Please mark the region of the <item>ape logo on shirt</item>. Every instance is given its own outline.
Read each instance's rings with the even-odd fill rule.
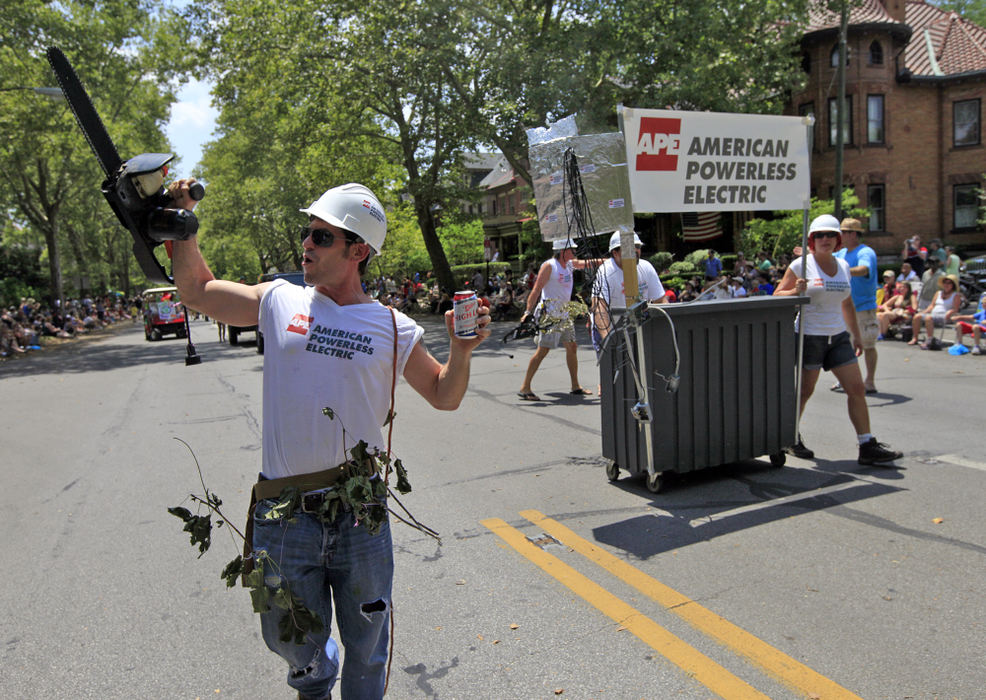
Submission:
[[[313,321],[313,317],[298,313],[294,315],[286,329],[289,332],[297,333],[301,335],[307,335],[312,321]]]

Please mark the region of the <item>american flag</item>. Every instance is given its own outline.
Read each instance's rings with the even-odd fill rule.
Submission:
[[[695,213],[681,213],[683,237],[687,241],[703,241],[713,239],[722,235],[721,216],[719,212],[703,212]]]

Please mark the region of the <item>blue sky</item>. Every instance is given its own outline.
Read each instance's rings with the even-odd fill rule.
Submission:
[[[171,106],[171,118],[166,128],[166,134],[180,162],[171,165],[170,172],[174,177],[189,177],[201,158],[203,143],[211,139],[218,113],[211,105],[210,84],[193,79],[183,87],[177,95],[178,101]]]

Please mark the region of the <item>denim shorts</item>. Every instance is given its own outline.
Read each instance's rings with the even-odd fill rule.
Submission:
[[[855,351],[849,332],[845,331],[832,336],[825,336],[805,334],[802,358],[802,370],[814,370],[823,369],[827,371],[857,362]]]

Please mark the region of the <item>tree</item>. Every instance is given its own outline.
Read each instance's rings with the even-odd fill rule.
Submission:
[[[696,0],[683,4],[674,0],[627,0],[617,3],[606,0],[536,0],[521,4],[496,0],[477,0],[451,15],[440,58],[480,141],[494,143],[509,159],[516,172],[531,183],[526,167],[526,128],[577,113],[583,134],[616,130],[616,104],[655,108],[772,113],[782,110],[788,90],[802,79],[792,48],[807,17],[807,0],[760,1],[755,3]]]
[[[748,221],[740,235],[740,247],[751,259],[761,250],[766,250],[771,260],[776,260],[780,254],[790,254],[794,247],[801,245],[804,222],[804,210],[776,211],[776,218],[770,220],[755,218]],[[851,188],[842,191],[842,211],[845,216],[858,218],[865,221],[870,211],[858,207],[859,199]],[[835,209],[834,200],[821,200],[812,196],[808,214],[809,222],[819,215],[834,213]]]
[[[986,2],[983,0],[937,0],[932,3],[944,10],[950,10],[956,12],[965,19],[975,23],[981,27],[986,27]]]
[[[356,178],[373,188],[393,210],[398,192],[408,194],[433,269],[443,287],[454,284],[436,219],[458,209],[469,194],[461,165],[464,152],[494,143],[527,181],[525,128],[576,111],[588,130],[614,130],[616,104],[749,111],[779,111],[787,89],[800,77],[791,43],[806,0],[762,0],[753,3],[628,0],[618,3],[595,0],[532,0],[524,3],[484,0],[453,4],[440,0],[404,0],[398,5],[382,0],[302,0],[289,4],[266,0],[203,0],[190,8],[211,71],[216,78],[221,132],[203,174],[215,184],[220,177],[240,182],[256,177],[265,208],[288,212],[327,187]],[[216,212],[222,206],[219,198],[203,203],[203,211]],[[253,216],[253,210],[232,209],[239,215]],[[305,193],[290,202],[287,193]]]
[[[44,0],[24,0],[0,18],[0,75],[4,76],[0,100],[0,198],[8,217],[44,235],[52,297],[63,299],[63,249],[66,245],[78,275],[128,282],[130,269],[129,236],[119,225],[97,191],[104,176],[64,102],[47,101],[30,88],[53,86],[54,78],[43,53],[48,45],[59,45],[72,62],[123,157],[137,153],[168,150],[162,129],[173,94],[166,80],[186,65],[182,55],[182,37],[170,34],[182,31],[182,26],[169,11],[152,11],[152,3],[115,0],[93,3],[79,0],[51,3]]]

